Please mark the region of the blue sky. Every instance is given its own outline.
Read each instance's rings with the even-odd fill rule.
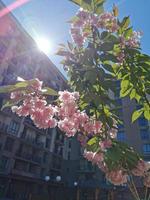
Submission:
[[[73,4],[68,0],[31,0],[21,7],[16,9],[13,13],[25,28],[31,35],[34,39],[37,35],[40,37],[44,37],[49,39],[53,44],[53,51],[49,56],[52,61],[56,64],[59,69],[61,69],[60,63],[60,58],[54,55],[59,43],[63,43],[70,39],[69,32],[68,33],[69,28],[69,24],[67,22],[77,11],[78,7]],[[118,5],[120,12],[120,17],[123,17],[125,15],[130,15],[132,22],[133,27],[137,30],[142,30],[144,33],[142,40],[142,48],[145,53],[150,54],[150,44],[149,40],[150,24],[150,0],[108,0],[105,6],[107,10],[111,10],[113,3],[115,3]],[[4,4],[10,4],[16,0],[3,0]]]

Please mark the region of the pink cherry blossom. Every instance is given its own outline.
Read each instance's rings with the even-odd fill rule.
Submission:
[[[15,92],[11,92],[10,98],[16,101],[20,100],[22,98],[23,94],[19,91],[13,91]]]
[[[95,134],[100,133],[101,132],[102,124],[100,121],[94,121],[93,130]]]
[[[106,174],[106,178],[112,183],[115,185],[121,185],[127,183],[127,176],[128,178],[127,174],[124,174],[122,170],[117,170],[115,171],[107,172]]]
[[[95,153],[93,157],[92,162],[93,163],[97,164],[102,162],[104,159],[104,154],[102,153]]]
[[[150,174],[147,174],[144,178],[143,183],[146,187],[150,188]]]
[[[134,176],[144,176],[144,174],[148,169],[148,167],[145,161],[141,160],[139,160],[137,164],[136,168],[132,169],[132,171],[131,171]]]
[[[69,121],[66,117],[64,120],[60,120],[58,123],[58,127],[59,127],[61,131],[65,132],[68,137],[74,136],[75,135],[77,131],[74,127],[74,122],[73,121]]]
[[[40,91],[42,87],[43,82],[42,81],[38,81],[40,80],[36,78],[37,79],[33,79],[35,80],[31,83],[30,87],[34,90],[32,91]]]
[[[75,101],[75,98],[73,94],[67,91],[59,91],[58,95],[59,93],[59,98],[58,99],[62,102],[64,103],[73,102]]]
[[[94,156],[94,153],[90,151],[85,151],[83,155],[88,161],[92,161]]]
[[[105,140],[99,143],[101,150],[104,151],[108,148],[111,148],[112,146],[112,141],[108,139],[109,140]]]

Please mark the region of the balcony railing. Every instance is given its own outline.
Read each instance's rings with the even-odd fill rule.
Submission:
[[[19,157],[20,157],[29,161],[31,161],[41,164],[42,162],[42,158],[38,156],[34,156],[28,153],[20,153],[20,151],[18,151],[17,153],[16,151],[16,156]]]
[[[25,140],[26,142],[37,146],[43,148],[45,148],[45,143],[43,142],[37,141],[37,139],[29,137],[27,137],[23,132],[21,135],[21,138]]]

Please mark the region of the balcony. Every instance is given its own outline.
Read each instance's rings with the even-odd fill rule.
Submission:
[[[8,125],[2,122],[0,122],[0,132],[3,133],[8,133]]]
[[[17,153],[16,151],[16,156],[20,158],[22,158],[28,161],[29,161],[40,164],[42,163],[42,157],[36,156],[34,156],[28,153],[21,153],[19,150]]]
[[[29,144],[34,145],[41,148],[45,148],[45,143],[40,141],[36,141],[38,140],[36,138],[28,137],[24,134],[26,133],[22,133],[21,135],[21,139],[22,139],[28,143]]]

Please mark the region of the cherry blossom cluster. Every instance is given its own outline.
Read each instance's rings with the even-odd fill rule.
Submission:
[[[33,80],[35,81],[31,81],[26,90],[21,90],[15,91],[11,93],[11,98],[14,102],[18,103],[19,101],[19,106],[13,106],[11,110],[20,116],[30,116],[36,126],[39,128],[47,129],[48,128],[53,128],[57,126],[64,132],[67,137],[71,137],[77,134],[77,138],[81,144],[81,146],[85,149],[84,156],[87,160],[95,164],[106,174],[106,178],[115,185],[120,185],[128,182],[128,175],[127,170],[119,166],[118,169],[112,170],[110,171],[105,161],[105,154],[109,148],[113,148],[113,139],[116,138],[117,132],[116,125],[114,121],[114,127],[104,130],[103,124],[97,120],[93,117],[89,117],[84,111],[80,111],[78,106],[79,94],[78,92],[60,91],[58,94],[58,105],[54,105],[48,104],[45,98],[42,94],[42,83],[37,79]],[[139,176],[143,177],[145,186],[150,187],[150,176],[148,172],[150,168],[143,160],[139,160],[136,167],[130,171],[135,176]],[[89,140],[96,136],[97,138],[99,147],[97,152],[88,151],[86,150]]]
[[[78,46],[82,46],[83,44],[90,35],[91,35],[92,31],[92,27],[97,27],[98,29],[102,29],[106,30],[110,32],[115,32],[117,31],[119,27],[117,24],[117,20],[115,16],[111,13],[103,13],[103,14],[99,16],[95,14],[89,12],[82,9],[80,9],[76,16],[75,21],[74,19],[72,23],[71,34],[73,40]]]
[[[104,142],[100,143],[100,147],[101,151],[99,152],[86,151],[84,152],[84,156],[87,160],[92,162],[92,163],[97,165],[106,175],[106,179],[110,181],[112,184],[117,185],[122,185],[127,183],[129,178],[129,175],[127,170],[123,168],[119,168],[114,170],[109,170],[104,158],[105,158],[105,153],[107,150],[107,149],[112,147],[111,140],[110,142],[106,141],[108,142],[104,144]],[[132,175],[137,176],[143,177],[143,182],[146,187],[150,187],[150,175],[148,171],[150,168],[150,164],[146,162],[141,159],[141,160],[138,161],[136,168],[132,169],[131,171]],[[103,148],[101,148],[103,143]]]
[[[47,128],[51,128],[56,127],[57,123],[56,119],[54,117],[55,113],[56,115],[56,110],[54,106],[50,105],[47,105],[47,103],[45,99],[41,94],[42,88],[42,82],[37,79],[35,79],[29,86],[27,91],[16,91],[11,93],[11,99],[17,102],[20,100],[21,102],[22,100],[22,104],[18,106],[12,106],[12,112],[14,112],[20,116],[24,116],[25,117],[29,115],[30,115],[34,123],[38,128],[42,128],[46,129]]]
[[[85,112],[81,112],[78,107],[77,102],[79,98],[79,93],[77,92],[72,92],[72,93],[67,91],[59,92],[59,96],[58,99],[60,103],[60,104],[56,106],[56,105],[47,104],[46,100],[42,94],[42,81],[41,83],[38,79],[36,79],[28,86],[27,90],[19,90],[11,93],[11,99],[15,102],[20,102],[18,106],[12,106],[12,111],[19,115],[20,116],[30,116],[34,123],[37,127],[46,129],[47,128],[52,128],[58,126],[64,132],[65,132],[68,137],[73,136],[78,132],[86,132],[86,134],[96,134],[101,132],[102,124],[100,121],[97,121],[89,117],[88,116]]]
[[[117,19],[112,12],[105,12],[103,13],[99,16],[95,14],[89,12],[82,9],[80,9],[76,15],[76,16],[73,21],[72,19],[71,30],[71,35],[74,42],[77,46],[82,47],[83,45],[87,40],[87,39],[92,37],[92,27],[95,27],[101,30],[105,30],[112,33],[118,34],[119,26],[117,20]],[[133,31],[133,33],[127,38],[124,37],[124,35],[120,35],[119,34],[121,51],[116,55],[119,63],[123,63],[125,56],[124,50],[123,50],[126,46],[130,48],[138,48],[140,45],[140,41],[142,34],[140,31]]]
[[[60,104],[58,107],[58,115],[59,119],[58,126],[63,132],[65,132],[68,137],[73,136],[78,132],[82,132],[86,133],[86,137],[82,137],[84,141],[88,135],[93,135],[99,133],[101,133],[102,125],[102,123],[91,118],[83,111],[83,112],[80,111],[77,104],[77,100],[79,99],[79,93],[75,92],[71,93],[67,91],[62,91],[64,92],[59,92],[59,98]]]
[[[133,32],[130,37],[126,38],[128,39],[124,38],[126,37],[120,36],[120,43],[121,51],[117,54],[117,58],[119,63],[123,63],[123,62],[125,59],[125,55],[124,50],[126,46],[130,48],[139,48],[140,46],[140,40],[142,36],[142,32],[138,31],[133,31]]]

